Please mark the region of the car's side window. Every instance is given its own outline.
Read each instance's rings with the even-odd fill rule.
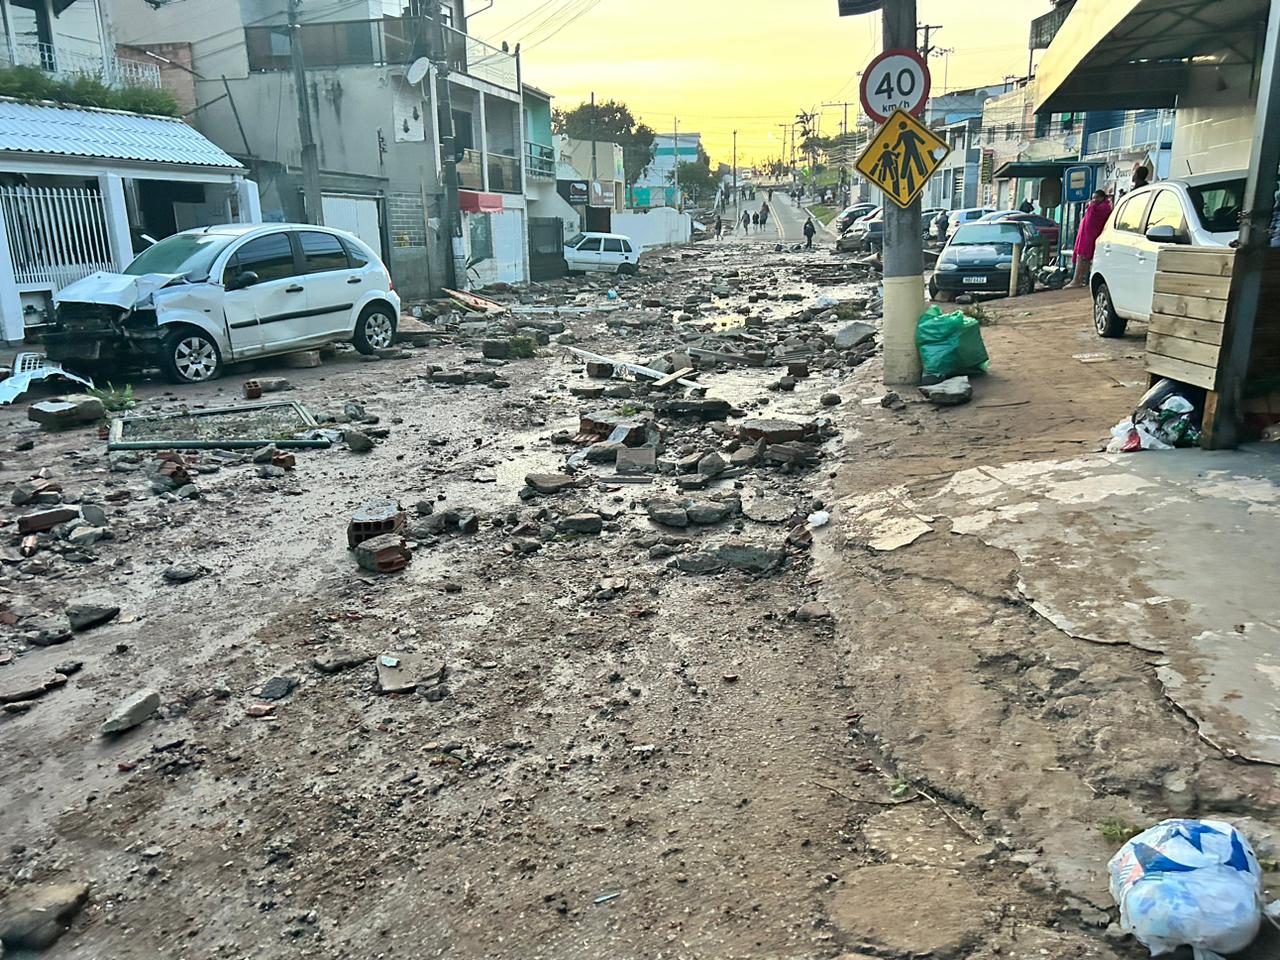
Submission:
[[[624,252],[629,254],[633,252],[633,249],[631,245],[627,240],[621,241],[623,250]]]
[[[259,284],[281,279],[296,275],[292,246],[287,233],[276,233],[254,239],[240,247],[234,258],[238,265],[237,272],[249,271],[258,274]]]
[[[303,231],[299,235],[304,259],[305,271],[309,274],[350,269],[345,249],[336,236],[315,231]]]
[[[623,250],[621,241],[616,239],[604,239],[604,252],[615,253],[622,253]]]
[[[1175,237],[1182,239],[1187,238],[1186,220],[1181,201],[1173,190],[1165,189],[1158,193],[1152,205],[1147,225],[1148,232],[1154,228],[1163,226],[1173,228]]]
[[[1149,195],[1142,195],[1129,198],[1124,201],[1116,215],[1115,228],[1120,231],[1132,233],[1141,233],[1141,225],[1148,205],[1151,199]]]
[[[601,249],[601,238],[587,238],[577,249],[581,252],[599,252]]]
[[[346,250],[349,261],[353,268],[361,268],[369,265],[370,261],[367,255],[355,244],[344,238],[342,244]]]

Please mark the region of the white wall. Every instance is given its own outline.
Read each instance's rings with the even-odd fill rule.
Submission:
[[[612,232],[628,236],[642,250],[675,245],[689,242],[692,229],[692,218],[687,214],[683,214],[670,207],[653,208],[646,213],[625,213],[612,215]]]
[[[473,252],[471,248],[472,222],[475,218],[487,217],[490,222],[494,256],[475,265],[469,273],[470,286],[481,286],[497,282],[522,283],[526,280],[524,265],[524,250],[526,239],[525,211],[521,209],[507,209],[500,213],[486,214],[464,213],[464,236],[467,258],[471,257]]]
[[[1175,177],[1248,169],[1256,111],[1256,94],[1251,85],[1251,67],[1237,66],[1189,71],[1190,79],[1186,93],[1178,99],[1176,125],[1168,176]]]

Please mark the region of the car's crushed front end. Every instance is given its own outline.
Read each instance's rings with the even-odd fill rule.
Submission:
[[[210,317],[217,308],[217,297],[207,284],[172,283],[181,279],[170,275],[154,274],[139,276],[99,272],[77,281],[62,289],[56,297],[54,320],[41,335],[48,357],[74,368],[118,366],[153,362],[158,358],[165,333],[165,321],[169,312],[191,308],[193,297],[200,312]]]

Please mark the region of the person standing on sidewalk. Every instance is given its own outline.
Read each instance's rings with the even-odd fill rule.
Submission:
[[[816,233],[816,228],[814,223],[812,217],[809,217],[804,224],[803,231],[806,238],[806,249],[810,250],[813,249],[813,240]]]
[[[1071,287],[1085,287],[1088,282],[1097,241],[1112,211],[1112,206],[1108,195],[1102,190],[1098,190],[1089,204],[1081,220],[1074,247],[1075,271]]]

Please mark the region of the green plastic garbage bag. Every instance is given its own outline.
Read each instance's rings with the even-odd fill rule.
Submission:
[[[989,358],[980,333],[979,321],[959,311],[944,315],[935,304],[922,316],[917,324],[916,341],[925,375],[944,379],[965,374],[987,371]]]

